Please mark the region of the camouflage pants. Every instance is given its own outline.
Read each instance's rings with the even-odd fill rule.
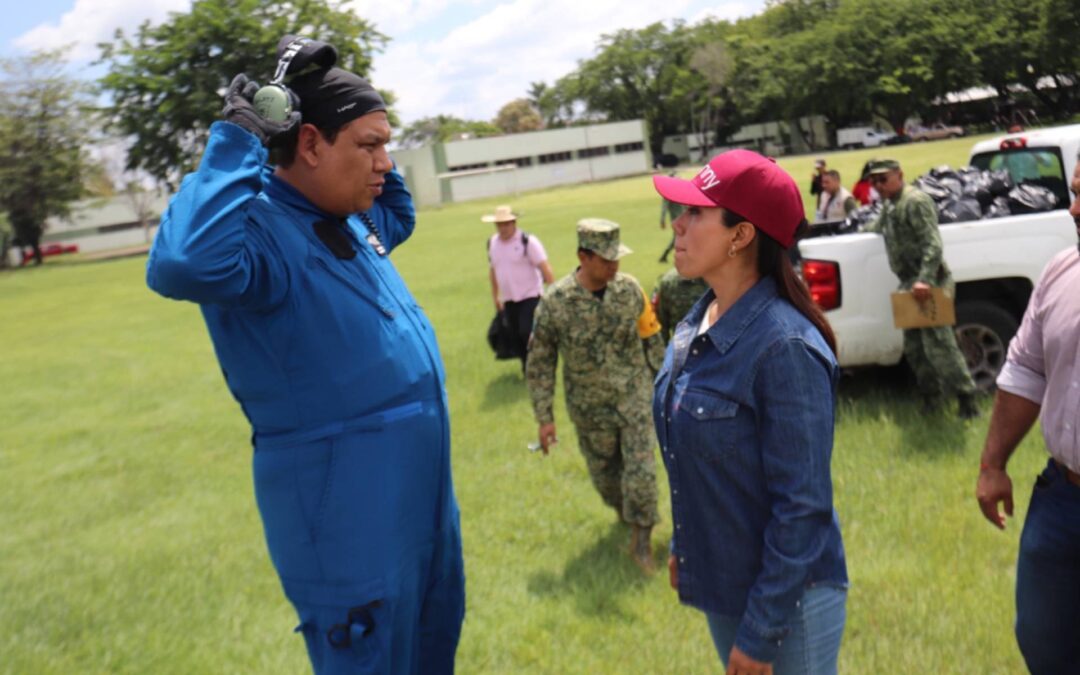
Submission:
[[[626,523],[648,528],[659,522],[657,502],[656,467],[654,452],[655,438],[651,424],[612,428],[576,426],[579,448],[586,461],[591,480],[605,503],[614,508]]]
[[[953,327],[940,327],[904,330],[904,356],[915,374],[918,387],[924,397],[939,397],[944,395],[969,394],[975,392],[975,386],[966,365],[964,357],[957,344]]]

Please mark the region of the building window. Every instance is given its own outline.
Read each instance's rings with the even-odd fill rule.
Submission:
[[[617,144],[614,146],[615,152],[617,154],[641,151],[644,149],[644,144],[640,141],[636,142]]]
[[[572,159],[572,154],[569,150],[564,152],[558,152],[541,155],[538,158],[540,164],[546,164],[569,161]]]
[[[497,160],[495,163],[496,166],[511,165],[515,165],[520,168],[528,167],[532,166],[532,157],[520,157],[516,158]]]
[[[144,226],[139,222],[132,222],[128,223],[104,225],[97,228],[97,234],[105,234],[133,229],[141,228]],[[148,223],[152,225],[156,223],[160,218],[153,215],[147,218]]]
[[[606,146],[601,146],[599,147],[586,148],[577,151],[578,157],[580,159],[585,159],[593,157],[605,156],[610,155],[610,147]]]
[[[491,165],[487,162],[453,166],[449,167],[449,172],[460,172],[473,170],[487,168]]]

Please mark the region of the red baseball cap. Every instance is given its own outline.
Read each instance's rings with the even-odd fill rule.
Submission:
[[[758,228],[787,249],[792,245],[797,227],[806,217],[800,192],[793,178],[772,160],[749,150],[737,149],[718,154],[691,180],[665,176],[653,176],[654,186],[658,193],[669,201],[689,206],[708,207],[722,207],[741,215]]]

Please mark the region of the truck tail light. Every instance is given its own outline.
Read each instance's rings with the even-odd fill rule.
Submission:
[[[839,264],[835,262],[818,260],[804,259],[802,263],[802,276],[809,290],[812,299],[823,310],[837,309],[841,304],[841,289],[839,269]]]
[[[1000,144],[1000,149],[1003,150],[1022,149],[1026,147],[1027,141],[1026,137],[1015,137],[1013,138],[1005,138]]]

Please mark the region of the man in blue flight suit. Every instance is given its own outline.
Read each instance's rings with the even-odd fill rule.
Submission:
[[[311,42],[289,85],[299,107],[281,124],[262,118],[251,105],[257,86],[239,74],[226,93],[225,121],[214,124],[198,171],[186,177],[164,216],[146,268],[149,287],[165,296],[199,303],[227,383],[253,428],[255,492],[269,550],[285,593],[296,609],[315,673],[451,673],[464,613],[464,582],[458,510],[451,479],[448,411],[442,364],[433,329],[386,255],[411,235],[416,219],[411,197],[385,148],[390,136],[385,104],[368,82],[332,65],[337,55],[329,45]],[[265,166],[271,146],[276,167]]]

